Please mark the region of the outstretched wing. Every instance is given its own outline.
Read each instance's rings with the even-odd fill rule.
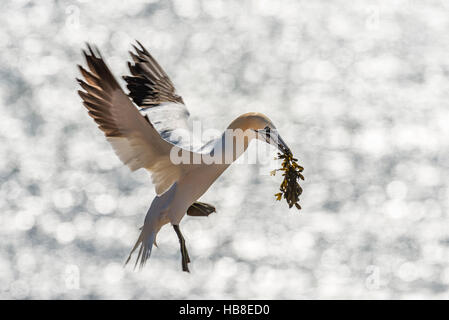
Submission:
[[[191,151],[200,149],[201,145],[200,139],[192,136],[192,130],[189,119],[189,113],[184,104],[182,97],[177,94],[174,86],[168,76],[162,68],[146,49],[137,41],[140,48],[134,47],[136,53],[130,52],[131,57],[133,62],[128,62],[128,66],[132,76],[124,76],[123,78],[127,83],[127,88],[130,90],[129,95],[136,105],[140,107],[140,112],[149,119],[162,138],[180,147]]]
[[[127,83],[127,86],[130,91],[130,96],[137,105],[142,108],[156,106],[168,102],[184,104],[182,98],[176,94],[174,86],[168,76],[162,68],[146,49],[138,42],[140,49],[133,45],[137,55],[132,52],[130,54],[134,63],[128,62],[128,66],[130,71],[133,76],[123,76]]]
[[[163,139],[148,120],[144,118],[119,86],[97,49],[93,51],[90,45],[88,45],[89,53],[83,51],[89,71],[80,66],[78,66],[85,80],[76,79],[85,91],[78,91],[89,114],[99,126],[121,161],[133,171],[142,168],[149,170],[158,195],[162,194],[180,177],[182,169],[171,162],[169,156],[173,145]]]

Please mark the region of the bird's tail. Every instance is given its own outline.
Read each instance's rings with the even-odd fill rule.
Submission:
[[[158,230],[154,230],[153,228],[149,228],[149,226],[144,226],[141,228],[141,232],[138,238],[125,263],[125,267],[126,266],[135,250],[140,246],[137,258],[134,266],[134,270],[139,263],[140,270],[144,267],[151,254],[153,245],[154,243],[156,246],[156,237]]]
[[[176,191],[177,183],[174,183],[166,192],[159,196],[155,197],[146,215],[144,225],[141,229],[141,232],[128,258],[125,263],[125,266],[129,262],[134,251],[140,246],[139,251],[134,268],[140,263],[140,269],[144,266],[151,254],[153,244],[156,244],[156,236],[163,224],[163,220],[160,219],[168,209]]]

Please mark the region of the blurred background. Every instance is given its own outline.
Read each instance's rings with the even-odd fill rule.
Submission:
[[[173,1],[18,1],[2,3],[0,36],[0,298],[7,299],[131,299],[232,299],[449,298],[448,164],[449,112],[449,2],[432,0],[358,1],[268,1],[179,0]],[[82,105],[76,91],[77,64],[84,63],[80,52],[87,40],[97,45],[117,78],[128,73],[126,63],[133,40],[140,40],[167,71],[196,121],[202,119],[205,129],[224,129],[237,115],[249,111],[263,112],[271,118],[305,168],[301,213],[274,199],[282,178],[269,176],[269,165],[232,165],[201,199],[216,206],[218,213],[205,218],[185,217],[181,226],[192,258],[191,274],[182,273],[178,241],[171,227],[164,227],[158,237],[159,244],[143,272],[122,268],[155,193],[146,171],[131,172],[122,165]]]

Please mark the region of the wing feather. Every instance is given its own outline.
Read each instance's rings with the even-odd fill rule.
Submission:
[[[123,77],[127,84],[130,93],[129,95],[136,104],[141,108],[160,105],[162,103],[166,102],[183,104],[182,98],[177,94],[174,86],[167,74],[147,50],[138,42],[140,49],[133,45],[133,47],[136,53],[129,52],[132,59],[133,63],[128,62],[128,66],[132,76],[125,76]]]
[[[149,52],[145,49],[141,43],[137,41],[139,48],[133,45],[134,52],[130,52],[132,62],[128,62],[129,69],[132,76],[124,76],[123,78],[127,83],[127,87],[130,91],[129,95],[136,105],[140,108],[140,112],[148,118],[159,133],[165,140],[181,148],[194,152],[202,149],[202,142],[200,137],[194,137],[194,133],[190,121],[189,112],[184,104],[183,99],[177,94],[174,86],[167,74]]]
[[[80,72],[86,81],[77,79],[83,91],[77,91],[83,100],[83,105],[88,109],[88,113],[98,125],[99,129],[103,131],[107,139],[122,162],[133,171],[143,167],[150,171],[158,196],[166,191],[181,175],[181,167],[175,165],[170,161],[169,154],[173,145],[161,138],[154,126],[142,116],[116,81],[97,49],[94,51],[88,44],[88,52],[83,51],[89,71],[79,65]]]

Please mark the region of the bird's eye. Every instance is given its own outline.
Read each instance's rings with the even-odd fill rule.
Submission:
[[[266,126],[264,129],[266,133],[267,138],[270,138],[270,127]]]

